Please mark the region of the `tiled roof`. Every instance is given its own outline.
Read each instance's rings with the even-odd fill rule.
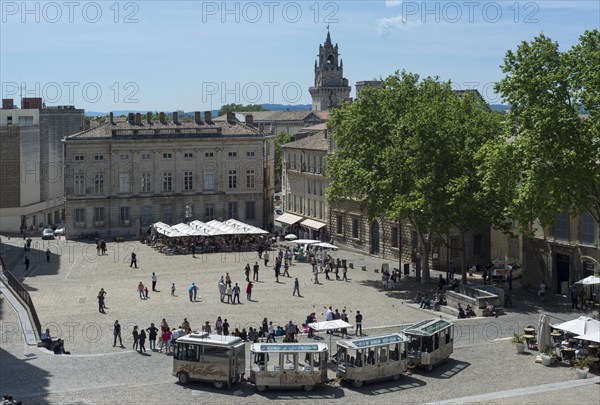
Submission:
[[[295,141],[282,145],[282,148],[310,150],[328,151],[328,140],[325,135],[325,131],[322,131],[310,136],[305,137],[299,140]]]
[[[235,113],[237,117],[241,116],[244,117],[248,114],[252,114],[254,122],[264,122],[287,121],[302,121],[308,118],[312,114],[314,114],[316,119],[321,117],[313,111],[258,111],[254,112],[237,112]],[[218,122],[227,121],[227,114],[217,117],[214,121]]]
[[[114,138],[125,137],[129,138],[133,137],[142,139],[146,137],[158,137],[179,136],[183,137],[232,136],[256,136],[261,134],[256,128],[237,123],[232,125],[226,122],[213,122],[208,125],[204,123],[198,124],[193,121],[175,123],[171,121],[167,121],[163,123],[156,121],[148,123],[144,118],[140,124],[131,124],[126,120],[115,120],[113,125],[108,121],[95,127],[67,137],[67,139],[79,139]]]

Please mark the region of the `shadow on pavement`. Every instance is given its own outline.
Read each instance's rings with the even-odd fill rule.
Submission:
[[[0,372],[0,387],[2,387],[2,395],[12,395],[14,399],[18,401],[22,400],[23,403],[44,405],[50,403],[43,398],[48,394],[49,376],[48,372],[35,366],[30,362],[26,360],[17,358],[0,347],[0,359],[2,372]]]

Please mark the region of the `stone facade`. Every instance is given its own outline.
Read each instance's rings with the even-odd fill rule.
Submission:
[[[110,120],[102,126],[65,138],[66,225],[71,238],[90,232],[108,236],[137,236],[140,231],[145,232],[150,224],[161,221],[171,225],[197,219],[201,221],[236,219],[260,227],[269,227],[273,221],[273,191],[274,137],[263,133],[253,127],[231,121],[215,123],[207,113],[202,122],[198,113],[194,122],[179,122],[176,113],[169,122],[162,112],[160,121],[152,121],[150,113],[143,121],[140,115],[132,116],[126,121]]]
[[[319,111],[329,110],[340,105],[344,101],[349,100],[351,89],[346,78],[343,77],[343,62],[339,57],[338,45],[333,46],[329,31],[328,31],[325,43],[319,46],[319,59],[315,61],[314,72],[315,75],[314,86],[309,88],[312,99],[312,110]]]
[[[600,268],[600,244],[599,240],[600,226],[589,213],[575,216],[564,213],[558,217],[554,227],[543,229],[538,226],[534,227],[533,237],[524,237],[522,246],[523,264],[523,285],[536,289],[543,279],[547,285],[548,291],[567,295],[569,285],[592,274]]]
[[[64,218],[63,146],[61,141],[63,137],[79,132],[84,128],[84,110],[68,106],[33,109],[0,109],[0,147],[2,155],[2,193],[5,197],[0,200],[0,214],[2,218],[0,227],[2,231],[18,232],[22,224],[36,229],[61,222]]]
[[[285,211],[298,216],[315,221],[297,225],[305,230],[311,239],[328,240],[327,217],[327,204],[325,193],[328,183],[325,173],[326,158],[329,145],[329,140],[326,130],[316,134],[282,145],[282,202]]]

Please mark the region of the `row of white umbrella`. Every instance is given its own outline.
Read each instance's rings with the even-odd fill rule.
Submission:
[[[581,316],[575,319],[551,326],[553,328],[576,335],[575,339],[590,341],[600,343],[600,321],[594,319],[586,316]]]
[[[153,224],[154,229],[159,233],[168,237],[203,236],[243,235],[264,235],[269,233],[259,228],[242,222],[235,219],[230,219],[224,222],[213,220],[206,223],[199,221],[193,221],[188,224],[182,223],[173,226],[160,222]]]
[[[292,243],[298,244],[301,245],[309,245],[317,247],[319,247],[327,249],[338,249],[338,247],[332,244],[326,242],[318,241],[320,240],[304,239],[297,239],[297,236],[293,234],[289,234],[284,237],[284,239],[285,239]]]

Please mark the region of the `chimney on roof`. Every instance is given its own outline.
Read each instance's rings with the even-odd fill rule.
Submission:
[[[135,116],[135,123],[136,125],[140,125],[142,124],[141,119],[142,119],[141,117],[141,113],[136,113]]]
[[[212,123],[211,112],[212,111],[205,111],[204,114],[204,120],[207,124]]]
[[[2,109],[14,109],[14,99],[2,99]]]
[[[84,124],[84,130],[89,130],[91,127],[91,121],[89,119],[85,119]]]
[[[230,124],[235,124],[235,113],[233,112],[227,112],[227,122]]]
[[[109,123],[112,125],[114,125],[114,116],[113,112],[110,112],[109,115]]]
[[[160,123],[164,124],[165,122],[165,114],[164,112],[160,112],[159,115],[159,119]]]
[[[202,123],[201,119],[201,115],[199,111],[195,111],[194,115],[194,119],[196,124],[201,125]]]
[[[253,115],[251,114],[246,114],[245,117],[245,124],[249,126],[254,126]]]
[[[128,113],[128,117],[127,119],[129,124],[133,125],[134,123],[134,114],[132,113]]]
[[[264,132],[264,123],[261,122],[258,124],[258,128],[260,132]]]
[[[173,121],[176,125],[177,124],[179,123],[178,116],[178,112],[174,111],[176,112],[173,112],[172,117],[173,115]]]
[[[152,116],[153,116],[152,112],[147,112],[146,117],[147,122],[148,124],[152,124]]]

